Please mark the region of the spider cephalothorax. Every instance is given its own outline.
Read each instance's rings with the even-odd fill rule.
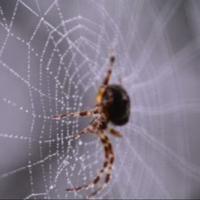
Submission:
[[[95,186],[99,184],[99,188],[98,188],[89,195],[89,197],[95,196],[96,194],[106,186],[111,179],[113,165],[115,158],[113,148],[109,138],[106,134],[106,131],[113,135],[117,137],[122,137],[122,134],[113,128],[109,128],[109,123],[112,123],[113,125],[120,126],[125,125],[129,121],[130,113],[130,99],[125,89],[120,85],[113,84],[109,84],[110,78],[111,80],[112,69],[115,62],[115,56],[111,55],[109,59],[109,68],[101,86],[97,94],[96,101],[96,105],[93,109],[86,111],[71,113],[66,113],[54,116],[53,115],[53,119],[60,120],[67,116],[77,117],[81,117],[85,116],[89,117],[93,117],[92,122],[78,134],[72,137],[77,139],[83,134],[89,133],[97,135],[100,139],[102,143],[104,148],[105,158],[102,168],[94,179],[90,183],[77,187],[65,189],[68,191],[76,191],[86,190]],[[102,178],[103,182],[101,183]]]

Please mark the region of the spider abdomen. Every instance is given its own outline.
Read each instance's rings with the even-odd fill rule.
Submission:
[[[120,126],[125,124],[129,121],[130,113],[130,99],[125,89],[121,86],[112,84],[107,87],[106,92],[104,99],[104,110],[108,117],[108,120],[115,125],[119,125]]]

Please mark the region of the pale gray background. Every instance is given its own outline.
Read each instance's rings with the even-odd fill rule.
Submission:
[[[78,142],[70,142],[64,137],[74,134],[83,127],[87,125],[87,121],[71,119],[57,123],[48,116],[68,110],[74,111],[88,108],[94,105],[96,92],[107,69],[107,59],[109,50],[113,49],[117,58],[112,81],[123,84],[130,94],[132,105],[130,122],[124,127],[119,128],[124,135],[122,139],[111,138],[116,154],[116,160],[112,183],[98,197],[114,198],[200,198],[200,158],[199,154],[200,128],[200,37],[200,1],[163,1],[159,0],[143,1],[115,1],[29,0],[0,0],[0,198],[68,198],[72,197],[81,198],[82,194],[66,193],[65,188],[82,184],[85,176],[87,182],[92,179],[102,163],[103,155],[102,148],[97,138],[87,135],[81,139],[82,145]],[[59,45],[55,47],[55,43],[60,40]]]

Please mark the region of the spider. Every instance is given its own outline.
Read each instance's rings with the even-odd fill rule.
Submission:
[[[112,53],[109,58],[109,64],[107,73],[99,90],[96,97],[96,104],[94,108],[86,111],[77,112],[69,113],[65,113],[53,116],[53,119],[60,120],[68,116],[77,117],[91,117],[93,118],[90,124],[85,128],[81,130],[78,134],[74,136],[77,140],[82,134],[91,133],[96,135],[99,137],[104,149],[105,158],[103,166],[94,179],[90,182],[88,184],[77,187],[71,188],[67,188],[66,191],[76,192],[93,188],[98,185],[100,185],[89,197],[97,195],[97,193],[105,188],[111,179],[113,166],[115,157],[111,141],[110,140],[106,133],[107,131],[111,134],[116,137],[122,137],[122,134],[118,131],[111,127],[109,127],[109,124],[112,124],[116,126],[120,126],[124,125],[129,121],[130,115],[130,109],[131,105],[129,96],[125,89],[119,84],[109,84],[111,77],[113,68],[116,58]]]

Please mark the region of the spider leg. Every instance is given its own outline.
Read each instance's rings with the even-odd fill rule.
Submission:
[[[96,132],[96,128],[99,123],[97,122],[99,122],[99,118],[97,117],[93,119],[88,126],[84,128],[78,133],[74,135],[70,136],[66,136],[66,139],[74,139],[76,140],[80,138],[82,134],[83,135],[89,133],[94,133]]]
[[[105,175],[104,181],[102,185],[88,196],[88,198],[93,198],[95,196],[107,186],[110,181],[112,177],[112,172],[114,160],[115,158],[114,153],[111,142],[110,141],[108,137],[102,132],[100,135],[101,141],[104,147],[105,155],[105,159],[103,167],[101,171],[100,172]],[[101,178],[100,175],[99,178]]]
[[[103,176],[105,176],[105,178],[103,184],[96,190],[87,197],[90,198],[97,194],[99,192],[104,189],[111,179],[113,165],[115,157],[114,154],[112,145],[109,139],[105,134],[103,130],[101,130],[98,134],[103,145],[104,149],[105,156],[105,160],[102,168],[97,174],[95,178],[89,183],[88,184],[77,187],[71,188],[67,188],[66,191],[72,191],[76,192],[89,189],[92,188],[99,183]]]
[[[111,54],[109,60],[109,66],[106,77],[104,79],[102,87],[103,85],[104,87],[108,85],[111,78],[112,72],[112,71],[116,58],[113,54]]]
[[[93,131],[93,127],[94,126],[90,125],[89,126],[83,129],[78,133],[76,134],[71,136],[70,138],[73,138],[76,140],[80,138],[82,134],[83,135],[88,133],[92,133]],[[69,140],[69,137],[67,137],[68,138]]]
[[[121,138],[123,135],[118,131],[113,128],[110,128],[109,131],[113,136]]]
[[[88,133],[95,133],[96,129],[96,127],[98,124],[98,118],[93,120],[92,120],[90,124],[85,128],[82,129],[79,133],[74,135],[74,136],[71,137],[75,139],[76,139],[76,140],[80,138],[81,135]]]
[[[109,59],[109,65],[108,70],[106,76],[103,81],[102,85],[101,85],[98,93],[96,98],[97,104],[97,105],[101,104],[105,94],[106,89],[108,86],[111,79],[112,72],[113,68],[116,58],[113,54],[112,52]]]
[[[95,108],[87,111],[75,112],[73,112],[65,113],[52,116],[52,119],[56,120],[60,120],[66,117],[71,117],[69,116],[74,117],[91,117],[95,115],[96,114],[98,114],[98,112],[97,108]]]

